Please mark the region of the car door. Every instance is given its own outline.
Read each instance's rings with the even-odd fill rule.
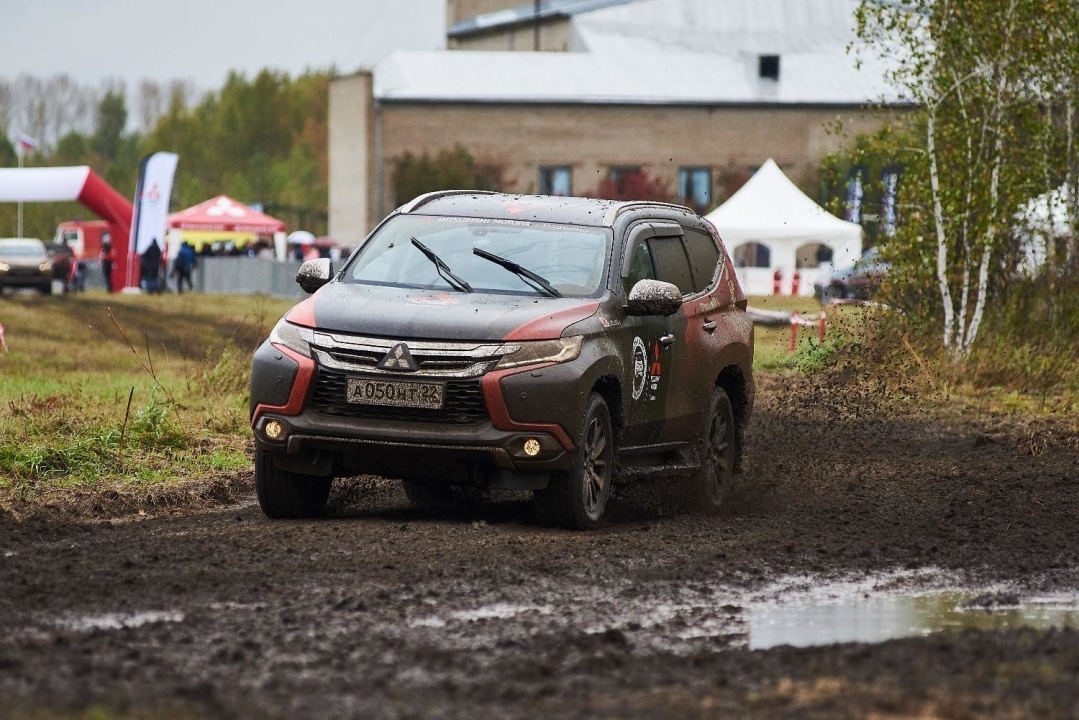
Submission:
[[[687,373],[691,365],[691,348],[687,331],[687,313],[685,306],[667,319],[668,335],[660,341],[661,352],[657,355],[657,373],[668,388],[664,400],[664,425],[661,439],[665,442],[680,442],[688,440],[686,425],[693,420],[685,418],[696,404],[695,395],[699,394],[699,379]],[[684,230],[676,224],[664,233],[649,240],[658,279],[676,285],[684,297],[692,297],[697,291],[684,243]]]
[[[662,316],[627,316],[621,331],[618,335],[626,361],[626,407],[622,441],[625,447],[654,444],[664,439],[667,401],[671,383],[664,369],[670,367],[669,349],[673,337],[670,318]],[[641,222],[628,227],[621,266],[622,292],[624,305],[633,286],[642,279],[658,279],[655,254],[651,241],[657,237],[657,223]]]
[[[679,246],[670,245],[665,268],[661,262],[660,280],[669,266],[673,281],[683,292],[684,303],[679,315],[678,349],[671,353],[672,392],[668,395],[667,410],[668,440],[694,440],[700,431],[701,416],[708,406],[719,369],[721,347],[726,341],[724,314],[733,307],[729,292],[725,293],[717,284],[721,268],[721,252],[714,238],[705,229],[689,222],[684,224]]]

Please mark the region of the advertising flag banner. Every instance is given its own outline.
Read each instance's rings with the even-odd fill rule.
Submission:
[[[130,246],[134,254],[142,255],[155,241],[161,251],[165,252],[169,203],[178,157],[175,153],[155,152],[145,157],[141,162],[135,198],[134,220],[132,224]]]

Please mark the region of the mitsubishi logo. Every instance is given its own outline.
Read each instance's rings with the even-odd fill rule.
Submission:
[[[378,365],[379,368],[385,370],[398,370],[410,372],[415,372],[418,368],[409,351],[405,343],[399,343],[390,350]]]

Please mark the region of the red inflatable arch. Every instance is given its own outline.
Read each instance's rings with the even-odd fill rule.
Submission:
[[[113,288],[123,287],[128,261],[128,249],[133,212],[133,204],[108,184],[88,166],[46,168],[0,169],[0,202],[46,202],[77,201],[109,223],[115,259],[111,280]]]

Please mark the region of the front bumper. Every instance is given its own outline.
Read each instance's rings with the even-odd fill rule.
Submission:
[[[7,287],[36,287],[40,288],[51,287],[52,278],[51,273],[32,272],[34,273],[9,271],[7,272],[0,272],[0,286]]]
[[[457,426],[443,424],[331,417],[306,408],[299,415],[287,416],[270,411],[261,413],[253,425],[259,446],[274,453],[305,458],[325,451],[340,456],[344,464],[359,470],[381,475],[381,466],[388,463],[396,467],[405,467],[413,463],[426,465],[444,460],[448,463],[481,463],[497,469],[520,473],[541,473],[569,469],[574,459],[553,434],[540,432],[499,430],[490,421]],[[280,430],[274,427],[274,438],[266,431],[269,423],[276,423]]]
[[[394,475],[427,473],[445,462],[519,474],[542,474],[571,468],[575,457],[575,442],[564,429],[575,424],[559,418],[550,423],[549,412],[536,416],[529,407],[507,407],[504,388],[512,388],[512,396],[517,404],[544,396],[542,384],[564,382],[560,373],[553,376],[533,367],[491,372],[468,380],[446,380],[446,410],[427,411],[351,405],[344,400],[347,377],[364,375],[320,366],[315,360],[268,341],[255,352],[252,371],[251,398],[252,425],[258,445],[286,463],[316,462],[318,472]],[[544,422],[518,420],[543,416]],[[579,415],[569,408],[566,418]],[[428,469],[410,471],[411,466]]]

